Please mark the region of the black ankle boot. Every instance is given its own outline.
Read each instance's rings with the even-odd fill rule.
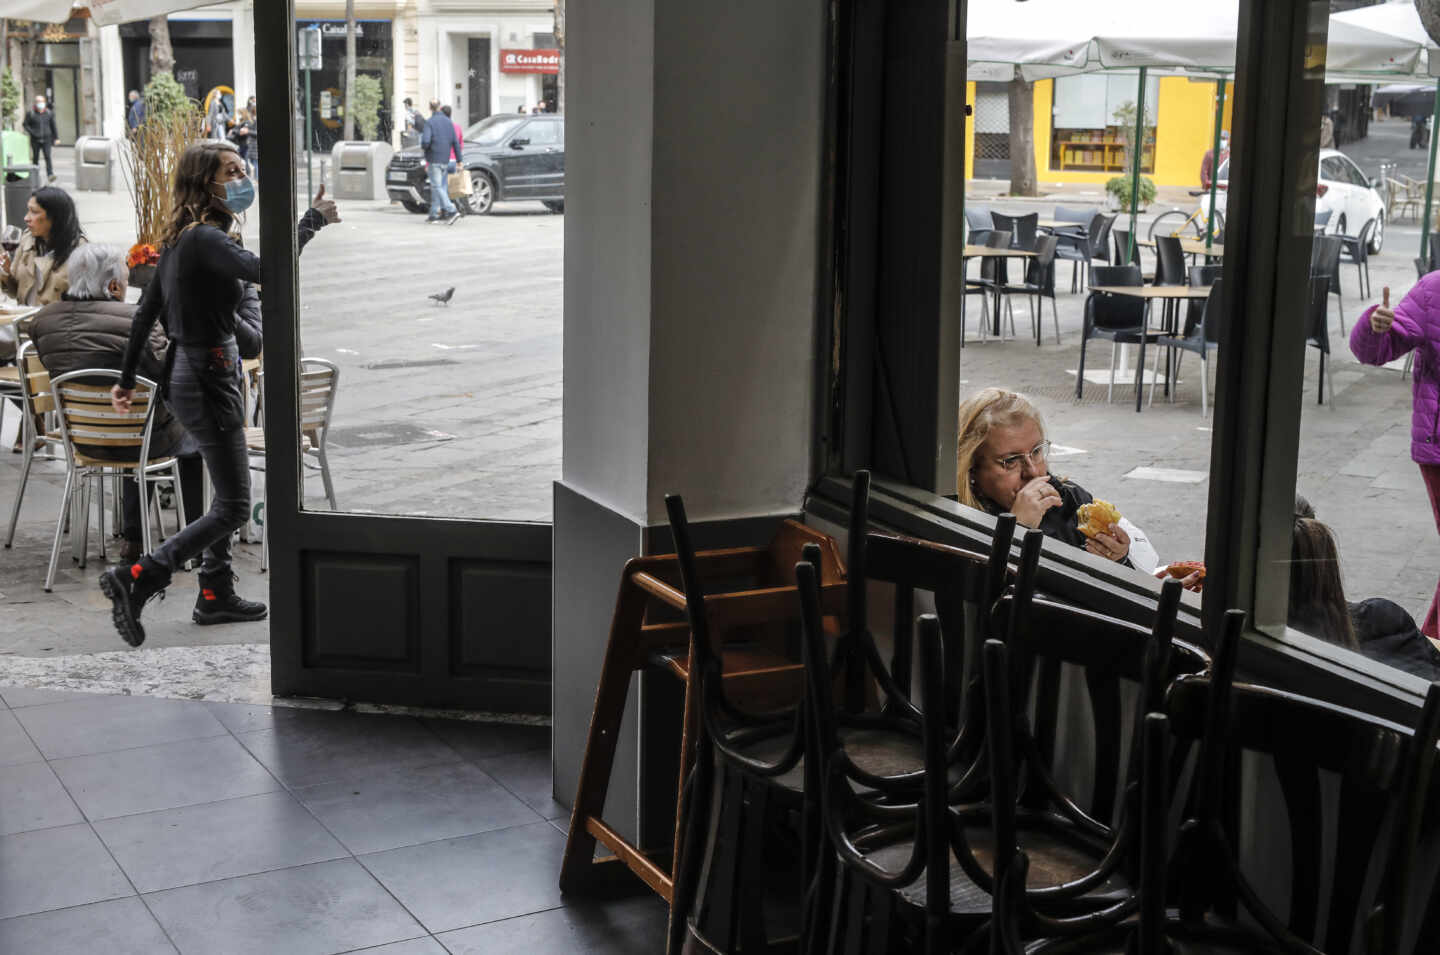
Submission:
[[[145,641],[145,633],[140,621],[141,613],[146,603],[155,596],[161,595],[170,582],[170,572],[145,556],[133,564],[109,567],[98,579],[102,592],[112,601],[112,619],[118,632],[129,645],[138,647]]]
[[[234,574],[228,572],[217,575],[208,575],[203,573],[199,575],[200,590],[192,616],[194,623],[206,625],[230,622],[262,621],[267,615],[267,606],[262,603],[243,599],[235,593],[234,582],[237,578]]]

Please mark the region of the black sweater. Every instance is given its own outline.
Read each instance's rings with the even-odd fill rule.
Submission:
[[[175,244],[163,252],[155,275],[139,301],[122,370],[121,387],[133,387],[135,371],[152,326],[163,316],[163,323],[170,340],[185,346],[207,347],[221,346],[237,336],[237,313],[246,297],[246,283],[259,283],[260,259],[214,225],[202,224],[186,230]],[[312,208],[302,218],[296,231],[300,250],[324,224],[323,216]]]

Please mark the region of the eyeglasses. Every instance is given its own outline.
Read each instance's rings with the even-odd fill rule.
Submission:
[[[1014,472],[1020,469],[1023,463],[1027,460],[1031,463],[1032,467],[1038,468],[1045,463],[1051,445],[1051,441],[1045,440],[1036,445],[1030,452],[1010,455],[1003,458],[995,459],[997,464],[1007,472]]]

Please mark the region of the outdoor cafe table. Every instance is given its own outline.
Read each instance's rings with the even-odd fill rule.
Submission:
[[[1151,305],[1155,300],[1174,301],[1207,298],[1211,289],[1207,287],[1199,287],[1171,285],[1152,285],[1148,286],[1091,286],[1091,292],[1126,296],[1143,300],[1145,305],[1144,324],[1147,334],[1150,330]],[[1136,411],[1140,413],[1143,387],[1144,354],[1146,335],[1141,335],[1135,373]],[[1127,374],[1124,370],[1125,352],[1122,344],[1119,374]],[[1166,388],[1168,395],[1170,384],[1170,379],[1167,373]],[[1174,334],[1174,328],[1163,328],[1164,332]]]
[[[967,244],[963,247],[962,259],[977,258],[1027,258],[1036,256],[1035,251],[1010,248],[991,248],[986,246],[972,245]],[[998,337],[1002,336],[999,310],[1001,291],[998,283],[994,290],[994,299],[993,320],[994,334]],[[962,262],[962,275],[964,270]]]

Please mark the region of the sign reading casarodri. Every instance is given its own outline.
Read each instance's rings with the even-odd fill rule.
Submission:
[[[499,56],[499,71],[507,73],[534,73],[559,74],[560,54],[558,49],[501,49]]]

